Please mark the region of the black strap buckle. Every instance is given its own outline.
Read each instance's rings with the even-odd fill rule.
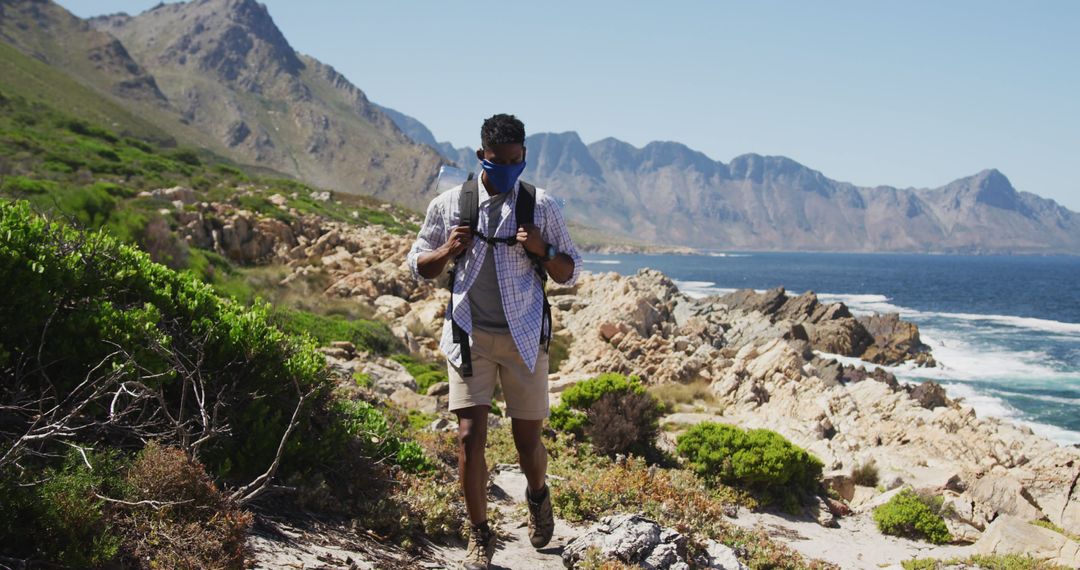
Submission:
[[[516,236],[504,237],[491,237],[485,236],[482,232],[478,231],[474,231],[474,235],[490,245],[501,243],[511,246],[518,244]]]

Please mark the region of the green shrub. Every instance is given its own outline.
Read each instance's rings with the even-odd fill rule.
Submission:
[[[302,310],[284,309],[275,312],[276,320],[285,331],[295,334],[309,334],[322,344],[327,345],[335,341],[348,341],[353,343],[357,349],[378,354],[386,354],[401,347],[400,342],[385,324],[377,321],[361,319],[349,319],[335,315],[322,315]]]
[[[385,415],[371,404],[363,401],[336,400],[334,404],[334,411],[342,417],[341,424],[349,437],[358,437],[364,446],[367,456],[377,459],[388,459],[412,474],[434,470],[434,466],[425,455],[422,448],[415,442],[402,439],[392,434]]]
[[[3,184],[0,188],[5,194],[17,197],[23,197],[41,194],[46,194],[56,189],[57,185],[54,181],[34,179],[22,176],[11,176],[3,178]]]
[[[122,538],[109,523],[106,513],[108,503],[96,495],[122,496],[121,460],[116,453],[100,453],[88,448],[85,461],[80,451],[71,448],[61,464],[34,474],[45,480],[38,485],[31,485],[26,474],[4,473],[0,480],[0,535],[3,551],[11,555],[55,561],[71,567],[88,567],[105,565],[118,557]],[[93,470],[86,466],[87,462],[95,466]]]
[[[929,559],[931,558],[907,560],[901,563],[904,570],[942,570],[959,567],[967,568],[972,567],[984,570],[1068,570],[1067,567],[1056,564],[1024,554],[995,554],[993,555],[973,555],[965,559],[956,558],[947,560]]]
[[[616,373],[605,373],[574,385],[564,391],[561,397],[560,404],[551,410],[550,424],[555,429],[569,432],[579,436],[584,436],[584,428],[587,422],[586,411],[594,405],[606,393],[625,394],[637,394],[644,393],[645,389],[638,377],[634,376],[629,377]]]
[[[201,457],[217,475],[245,480],[267,469],[298,398],[297,389],[311,393],[307,405],[314,409],[324,404],[331,387],[324,360],[311,342],[284,334],[270,322],[268,306],[247,308],[223,301],[192,275],[177,273],[155,263],[144,253],[102,233],[84,233],[48,221],[32,212],[25,202],[0,204],[0,281],[20,284],[0,307],[0,356],[8,355],[0,370],[21,371],[22,377],[5,379],[5,386],[38,386],[46,375],[61,393],[72,390],[95,369],[113,382],[149,376],[155,379],[150,389],[160,389],[170,403],[187,406],[183,415],[193,414],[194,399],[180,399],[184,376],[178,373],[177,354],[200,354],[199,368],[212,398],[207,406],[220,402],[229,415],[230,437],[213,438],[202,447]],[[302,422],[283,468],[298,468],[316,459],[307,453],[332,453],[317,448],[316,413],[301,414]],[[109,405],[88,407],[85,413],[108,414]],[[12,413],[12,427],[34,419]],[[31,355],[45,366],[26,366]],[[114,426],[114,438],[125,433],[121,426]]]
[[[677,451],[688,460],[692,469],[706,480],[733,485],[755,492],[766,502],[782,502],[790,509],[794,509],[800,496],[811,495],[818,490],[823,464],[815,457],[777,433],[766,429],[744,430],[734,426],[710,422],[703,422],[692,427],[677,439]]]
[[[572,386],[562,393],[560,404],[551,410],[550,423],[554,429],[573,434],[580,439],[588,439],[600,453],[611,456],[631,453],[656,459],[659,455],[654,444],[662,405],[646,391],[639,378],[635,376],[628,377],[615,373],[605,373]]]
[[[936,544],[942,544],[950,542],[952,538],[939,512],[941,503],[940,496],[935,503],[921,497],[909,489],[904,489],[894,496],[885,504],[874,510],[873,518],[879,530],[884,534],[913,538],[921,538]]]

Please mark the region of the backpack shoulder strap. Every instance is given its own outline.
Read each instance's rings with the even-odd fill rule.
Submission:
[[[468,178],[462,187],[459,198],[460,225],[468,225],[471,230],[475,231],[477,226],[478,218],[478,182],[473,173],[470,173]]]
[[[521,191],[519,192],[515,209],[515,215],[518,225],[527,223],[532,225],[535,219],[536,189],[534,185],[522,181],[519,182]]]

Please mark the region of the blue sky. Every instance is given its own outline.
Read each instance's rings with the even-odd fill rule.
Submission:
[[[788,156],[835,179],[869,186],[936,187],[988,167],[1003,171],[1018,190],[1038,193],[1080,212],[1080,2],[913,1],[909,2],[635,2],[361,2],[351,0],[264,0],[292,47],[334,66],[375,101],[420,119],[441,140],[475,147],[483,117],[507,111],[522,117],[529,132],[576,130],[587,144],[611,135],[640,147],[652,140],[676,140],[723,162],[746,152]],[[83,17],[121,11],[135,14],[156,4],[157,0],[61,0],[61,4]]]

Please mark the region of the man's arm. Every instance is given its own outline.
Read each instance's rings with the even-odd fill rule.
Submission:
[[[445,243],[433,250],[418,254],[416,264],[416,270],[419,275],[427,279],[433,279],[442,273],[447,263],[469,247],[472,240],[472,236],[469,226],[456,226],[451,232],[449,237]]]
[[[560,210],[554,201],[547,197],[545,192],[544,207],[540,209],[540,199],[535,210],[543,216],[543,229],[530,225],[520,227],[517,236],[518,240],[530,252],[540,257],[544,257],[547,242],[553,244],[559,252],[553,259],[543,263],[545,271],[558,283],[572,286],[580,273],[582,261],[570,237]]]

